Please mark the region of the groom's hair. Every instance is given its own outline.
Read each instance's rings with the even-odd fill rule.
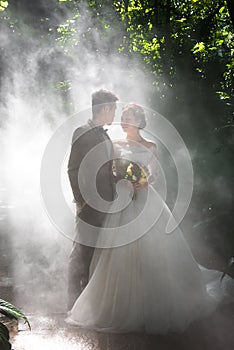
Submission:
[[[108,90],[104,89],[100,89],[92,94],[92,112],[93,116],[94,116],[101,112],[102,109],[104,105],[110,105],[110,108],[118,99],[118,97],[112,92]]]

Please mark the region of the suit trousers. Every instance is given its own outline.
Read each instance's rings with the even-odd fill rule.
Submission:
[[[67,307],[69,311],[87,284],[89,279],[89,269],[95,248],[92,246],[87,246],[82,244],[75,238],[69,260],[68,273],[68,302]],[[98,228],[101,227],[104,220],[106,214],[102,212],[97,211],[86,204],[85,206],[76,218],[76,226],[77,234],[85,234],[85,232],[77,232],[85,228],[85,226],[79,224],[82,220],[93,226]]]

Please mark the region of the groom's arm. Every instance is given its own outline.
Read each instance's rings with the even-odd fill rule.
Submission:
[[[87,153],[88,152],[87,141],[87,136],[85,132],[82,136],[82,129],[80,128],[74,132],[71,150],[68,165],[68,175],[74,198],[74,200],[81,208],[85,203],[85,202],[82,196],[79,185],[78,180],[78,174],[81,163],[84,157]],[[79,136],[79,131],[81,134],[81,136]]]

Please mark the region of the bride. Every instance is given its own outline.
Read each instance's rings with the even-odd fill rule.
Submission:
[[[114,144],[116,155],[115,170],[117,177],[121,174],[122,167],[121,159],[129,160],[128,165],[136,164],[147,172],[147,181],[137,181],[132,184],[125,180],[127,176],[122,176],[122,180],[117,183],[118,200],[114,201],[111,205],[99,237],[95,251],[90,268],[89,283],[83,291],[68,314],[67,323],[99,331],[112,332],[142,332],[164,334],[171,331],[178,332],[185,330],[192,321],[208,315],[216,308],[218,301],[222,299],[226,292],[225,287],[232,280],[226,276],[221,287],[219,282],[220,272],[203,268],[195,261],[179,227],[171,234],[166,234],[166,225],[171,214],[169,209],[152,185],[156,182],[157,172],[157,148],[155,143],[142,137],[139,131],[146,126],[145,113],[141,106],[131,102],[125,106],[122,113],[121,126],[126,135],[126,139]]]

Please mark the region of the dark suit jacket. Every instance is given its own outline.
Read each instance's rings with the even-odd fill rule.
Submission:
[[[95,124],[90,119],[87,124],[76,129],[73,134],[72,144],[70,156],[68,164],[68,174],[75,201],[81,205],[85,202],[80,190],[80,185],[82,185],[82,190],[84,190],[87,196],[91,195],[90,191],[93,191],[90,185],[93,174],[95,160],[97,159],[102,165],[97,174],[96,181],[96,187],[100,196],[107,201],[112,201],[114,197],[114,177],[112,173],[112,161],[110,160],[113,154],[113,146],[111,140],[107,137],[97,128],[95,128]],[[90,205],[86,205],[79,215],[84,220],[89,223],[98,224],[92,216],[99,215],[103,220],[103,214],[100,214],[97,210],[93,210]],[[80,167],[83,159],[93,148],[95,150],[89,154],[88,159],[85,161],[86,167]],[[109,141],[109,149],[111,154],[109,154],[107,144]],[[78,183],[78,171],[79,173],[79,177],[80,183]],[[94,147],[99,145],[97,151]],[[98,198],[96,204],[98,207]],[[107,141],[104,144],[103,141]]]

